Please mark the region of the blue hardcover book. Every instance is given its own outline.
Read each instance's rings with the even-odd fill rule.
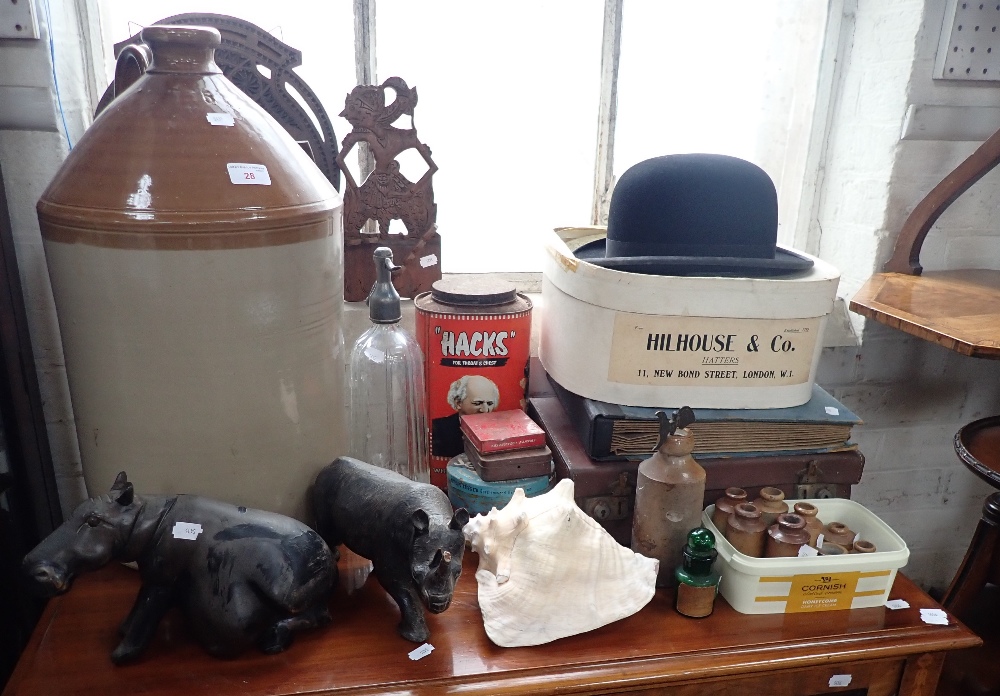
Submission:
[[[811,399],[801,406],[770,409],[693,409],[697,420],[688,428],[695,436],[695,456],[712,457],[836,452],[857,449],[850,439],[852,428],[863,421],[818,385],[814,385]],[[658,422],[654,413],[659,410],[670,412],[684,404],[654,408],[624,406],[588,399],[570,392],[550,379],[555,391],[575,426],[590,457],[597,460],[645,458],[655,446],[658,438]]]

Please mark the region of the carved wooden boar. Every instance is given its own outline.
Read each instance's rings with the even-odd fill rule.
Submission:
[[[450,604],[455,583],[460,575],[465,544],[461,529],[470,519],[464,507],[454,512],[446,495],[433,485],[414,482],[396,473],[347,457],[341,457],[321,471],[313,488],[312,501],[319,532],[332,548],[342,543],[354,552],[372,561],[374,572],[380,583],[398,605],[402,617],[397,631],[405,638],[415,642],[427,641],[429,634],[421,602],[433,613],[443,612]]]

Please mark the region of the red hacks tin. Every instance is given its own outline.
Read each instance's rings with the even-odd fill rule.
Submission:
[[[433,283],[432,290],[415,297],[417,338],[425,357],[425,377],[431,448],[431,482],[443,489],[447,487],[446,465],[451,458],[465,451],[459,421],[460,415],[512,409],[526,409],[525,396],[530,345],[531,301],[507,281],[496,279],[444,278]]]

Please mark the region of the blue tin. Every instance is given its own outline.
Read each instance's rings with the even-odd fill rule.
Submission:
[[[492,482],[484,482],[475,470],[464,453],[449,460],[446,468],[449,498],[454,508],[464,507],[471,515],[488,513],[493,507],[500,509],[509,502],[517,488],[522,488],[528,498],[547,492],[552,482],[553,475]]]

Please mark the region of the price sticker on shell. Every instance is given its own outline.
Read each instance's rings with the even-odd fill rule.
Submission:
[[[740,387],[779,386],[801,384],[808,380],[815,350],[820,334],[820,318],[781,320],[658,316],[619,312],[615,316],[608,376],[609,380],[627,384],[665,386],[717,386]]]

